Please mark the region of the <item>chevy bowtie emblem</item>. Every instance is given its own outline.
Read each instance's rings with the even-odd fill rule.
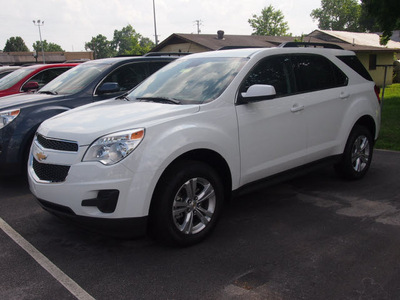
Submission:
[[[36,157],[38,161],[42,161],[47,159],[47,154],[46,156],[43,152],[39,152],[35,154]]]

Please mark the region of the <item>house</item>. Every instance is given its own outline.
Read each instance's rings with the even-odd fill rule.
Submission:
[[[351,49],[353,46],[357,56],[370,73],[374,80],[379,86],[383,86],[383,81],[386,71],[386,85],[392,84],[393,80],[393,66],[397,55],[400,55],[400,42],[389,40],[388,45],[380,45],[380,36],[376,33],[363,33],[339,31],[321,30],[317,29],[307,36],[333,43],[345,43],[352,46],[346,48]]]
[[[276,47],[282,43],[295,41],[295,37],[279,36],[234,35],[227,35],[221,29],[215,34],[189,34],[175,33],[171,35],[150,51],[155,52],[188,52],[193,53],[243,47],[267,47],[265,48]],[[372,77],[378,85],[382,86],[384,79],[384,71],[385,67],[380,67],[380,65],[393,65],[393,57],[396,52],[400,53],[400,45],[396,48],[388,48],[380,46],[360,45],[354,43],[350,43],[346,40],[337,38],[328,40],[327,36],[323,35],[322,37],[310,35],[304,38],[304,42],[316,42],[323,43],[330,42],[339,45],[344,49],[354,51],[367,69],[369,69]],[[387,76],[386,80],[386,84],[392,84],[392,76]],[[387,67],[387,74],[392,74],[393,67]]]
[[[294,41],[293,37],[260,36],[252,35],[225,35],[224,31],[220,30],[216,34],[192,34],[174,33],[151,50],[153,52],[188,52],[193,53],[241,47],[268,47],[266,48],[274,47],[282,43]]]

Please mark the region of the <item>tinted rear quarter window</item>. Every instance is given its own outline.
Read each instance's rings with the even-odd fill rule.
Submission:
[[[372,81],[374,81],[373,80],[369,73],[362,64],[359,60],[355,55],[351,55],[353,56],[339,56],[337,57],[361,76],[367,80]]]

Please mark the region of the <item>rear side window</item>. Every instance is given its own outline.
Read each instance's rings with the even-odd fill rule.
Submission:
[[[292,57],[293,70],[295,74],[297,91],[301,93],[304,92],[308,92],[326,89],[348,85],[348,77],[335,65],[325,57],[317,55],[300,55]]]
[[[362,64],[359,60],[355,55],[351,55],[353,56],[339,56],[337,57],[361,76],[367,80],[372,81],[374,81],[373,80],[369,73]]]

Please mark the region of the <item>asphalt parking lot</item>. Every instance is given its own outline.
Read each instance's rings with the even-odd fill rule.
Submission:
[[[349,183],[338,178],[330,167],[232,200],[212,236],[201,244],[184,249],[164,247],[145,237],[134,240],[120,240],[84,231],[60,220],[40,208],[30,193],[26,183],[20,179],[0,179],[0,299],[222,299],[400,299],[400,186],[399,182],[400,152],[376,151],[370,171],[364,180]]]

